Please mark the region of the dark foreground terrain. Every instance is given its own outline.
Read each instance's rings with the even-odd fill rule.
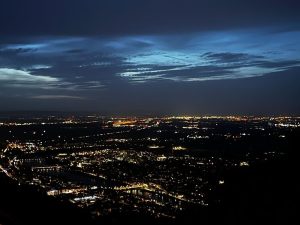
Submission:
[[[284,153],[282,156],[269,161],[263,161],[259,160],[246,167],[231,167],[222,172],[225,183],[210,191],[208,194],[208,206],[194,205],[186,208],[176,216],[175,220],[158,219],[134,210],[122,214],[111,212],[110,214],[99,217],[93,217],[87,208],[80,208],[68,201],[62,201],[58,198],[47,195],[43,189],[36,186],[29,185],[25,183],[21,183],[16,179],[9,178],[4,172],[0,172],[0,225],[35,225],[70,224],[74,225],[115,224],[215,224],[228,224],[233,225],[246,224],[299,224],[296,220],[297,199],[300,189],[298,179],[299,164],[297,154],[299,147],[300,130],[297,128],[287,133],[285,141],[271,147],[281,149]],[[263,149],[270,147],[267,142],[263,142],[263,137],[257,146]],[[118,199],[116,198],[113,204],[118,205]],[[2,149],[5,147],[6,143],[2,141]],[[246,146],[250,146],[246,141]],[[241,150],[243,145],[239,145]],[[233,150],[236,153],[238,149]]]
[[[297,167],[296,160],[285,159],[278,161],[269,163],[265,165],[258,165],[254,168],[235,171],[232,171],[226,175],[228,182],[216,193],[212,193],[212,202],[208,208],[202,209],[191,209],[179,216],[175,223],[182,224],[257,224],[265,223],[268,224],[292,224],[296,211],[296,197],[299,192],[299,187],[295,175]],[[93,221],[85,211],[74,207],[70,204],[60,202],[44,194],[25,186],[20,186],[1,174],[0,199],[0,220],[2,225],[69,224],[123,224],[129,222],[133,224],[143,224],[163,223],[163,221],[152,221],[143,217],[143,215],[124,216],[124,218],[116,218],[112,216],[101,221]],[[219,203],[213,201],[217,194],[223,200]]]

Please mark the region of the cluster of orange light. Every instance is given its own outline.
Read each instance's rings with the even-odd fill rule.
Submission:
[[[134,126],[137,121],[135,120],[118,120],[113,122],[113,126],[117,127],[124,126]]]

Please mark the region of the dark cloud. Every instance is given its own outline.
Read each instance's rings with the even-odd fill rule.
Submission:
[[[256,59],[256,60],[265,58],[263,57],[265,56],[260,56],[252,55],[244,53],[232,53],[228,52],[224,53],[215,53],[209,52],[202,55],[202,56],[215,61],[219,62],[228,63],[238,62],[238,63],[247,61],[252,60],[252,61]]]
[[[37,49],[33,49],[27,48],[26,49],[22,48],[17,48],[15,49],[0,49],[0,57],[7,57],[19,55],[19,54],[30,53],[37,51]]]
[[[276,25],[292,21],[289,27],[299,27],[299,8],[300,4],[298,0],[251,0],[246,1],[236,0],[229,0],[225,1],[217,0],[153,0],[149,1],[131,0],[89,0],[85,1],[79,0],[54,0],[50,1],[30,0],[25,1],[11,0],[3,0],[0,4],[0,25],[1,33],[8,35],[71,35],[75,36],[90,35],[110,35],[147,34],[176,33],[180,32],[203,31],[219,29],[227,29],[251,27],[270,25]]]
[[[276,68],[280,69],[289,68],[293,67],[298,66],[300,65],[300,60],[285,60],[277,62],[268,61],[264,60],[266,61],[254,61],[254,64],[262,66],[266,68]]]
[[[75,54],[81,54],[85,52],[85,50],[83,49],[69,49],[71,50],[66,50],[66,53]]]

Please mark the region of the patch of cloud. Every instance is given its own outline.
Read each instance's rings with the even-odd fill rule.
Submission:
[[[34,70],[47,69],[51,68],[53,66],[49,65],[37,64],[35,65],[30,66],[26,69],[30,70]]]
[[[79,66],[80,68],[85,67],[106,67],[112,65],[112,63],[107,61],[108,62],[96,62],[88,63],[80,65]]]
[[[61,78],[47,75],[38,75],[32,72],[37,71],[51,69],[51,66],[41,65],[33,65],[29,70],[25,70],[9,68],[0,68],[0,86],[6,87],[17,88],[40,89],[50,90],[54,89],[56,90],[79,91],[90,90],[104,88],[105,86],[103,83],[97,80],[87,81],[78,80],[78,78],[75,78],[74,81],[69,81],[64,77]]]
[[[151,38],[152,37],[136,36],[131,36],[127,37],[124,37],[118,38],[111,40],[106,41],[103,45],[104,48],[121,52],[131,52],[132,50],[139,49],[139,51],[148,49],[155,45],[155,44]]]
[[[191,65],[196,63],[200,63],[199,56],[198,54],[192,53],[188,53],[173,51],[152,51],[154,52],[149,52],[146,54],[135,54],[128,57],[124,60],[125,63],[129,63],[135,65],[155,65],[159,66],[160,65],[169,66],[176,65],[174,66],[187,65]]]
[[[80,96],[63,95],[38,95],[37,96],[33,96],[29,97],[32,99],[49,100],[58,100],[62,99],[63,101],[63,99],[72,100],[81,100],[86,99]]]
[[[12,48],[7,47],[0,49],[0,56],[4,56],[5,57],[19,55],[25,54],[29,53],[28,54],[32,53],[36,51],[36,49],[30,48]]]
[[[34,75],[27,71],[20,70],[16,69],[8,68],[0,68],[0,81],[12,81],[16,82],[33,83],[53,83],[58,82],[61,80],[59,79],[54,77],[48,76]]]
[[[219,52],[208,52],[197,56],[193,55],[192,57],[188,56],[184,57],[183,55],[177,54],[173,57],[172,53],[167,57],[163,54],[162,56],[141,56],[142,59],[132,61],[134,66],[134,67],[120,73],[119,76],[128,80],[132,83],[144,83],[150,81],[156,81],[167,80],[179,82],[179,81],[186,82],[196,82],[218,80],[238,79],[262,76],[266,74],[287,70],[300,65],[300,60],[273,60],[269,59],[264,56],[241,53]],[[156,57],[164,57],[160,66],[155,65],[152,60]],[[165,58],[170,58],[170,61],[166,60]],[[148,62],[147,59],[151,59]],[[178,66],[176,67],[176,62]]]
[[[140,68],[132,69],[127,69],[127,71],[125,72],[120,73],[120,76],[123,77],[129,77],[136,78],[137,76],[141,77],[142,75],[145,79],[148,77],[144,75],[150,75],[149,78],[150,80],[150,77],[154,78],[160,76],[154,75],[150,76],[152,75],[150,74],[160,74],[165,72],[178,71],[183,70],[181,69],[186,67],[168,67],[165,69],[161,69],[149,68],[144,67]]]
[[[99,81],[86,81],[88,82],[84,82],[83,86],[88,89],[94,89],[94,88],[96,89],[105,87],[105,85],[104,85]]]
[[[28,44],[17,44],[8,46],[7,50],[8,49],[13,49],[18,50],[20,49],[29,50],[43,48],[47,46],[49,44],[45,43],[30,43]]]
[[[258,60],[266,58],[264,56],[254,55],[252,55],[244,53],[237,53],[223,52],[219,53],[207,52],[202,55],[202,57],[206,58],[207,60],[211,60],[212,62],[221,63],[241,63],[250,62],[254,60]]]
[[[19,87],[25,86],[32,88],[37,87],[45,89],[90,90],[97,89],[118,83],[141,83],[158,81],[195,82],[210,80],[233,79],[260,76],[265,74],[289,69],[299,65],[299,53],[300,45],[294,38],[300,36],[300,32],[273,32],[254,30],[231,31],[192,33],[181,35],[177,34],[163,35],[144,35],[121,36],[112,38],[95,36],[91,37],[42,37],[33,39],[27,43],[3,46],[0,52],[0,68],[14,68],[37,78],[42,77],[48,77],[59,80],[36,85],[37,81],[26,82],[22,81],[14,82],[10,81],[10,86]]]

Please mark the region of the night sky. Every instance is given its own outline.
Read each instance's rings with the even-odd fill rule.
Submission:
[[[294,0],[134,0],[0,0],[0,111],[24,110],[79,111],[94,111],[110,114],[190,114],[239,114],[300,115],[300,0]]]

